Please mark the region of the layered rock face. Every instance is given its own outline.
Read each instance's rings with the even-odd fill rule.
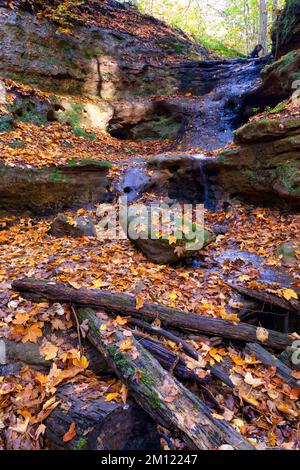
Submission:
[[[29,210],[37,214],[42,215],[65,208],[76,208],[105,201],[108,182],[107,176],[108,172],[108,167],[107,162],[93,161],[93,162],[82,160],[81,162],[68,165],[55,167],[47,166],[40,168],[32,168],[0,164],[0,208],[20,211]]]
[[[75,95],[89,95],[101,97],[107,99],[132,95],[141,96],[155,94],[170,94],[178,89],[180,67],[174,66],[174,71],[171,66],[151,65],[146,58],[162,55],[162,42],[157,41],[151,48],[144,45],[134,37],[128,34],[98,27],[88,27],[80,26],[76,27],[76,35],[66,35],[58,32],[56,25],[44,19],[40,19],[29,13],[0,8],[0,37],[1,51],[0,74],[56,93]]]
[[[206,163],[206,172],[211,175],[212,180],[231,196],[238,196],[253,202],[283,207],[284,205],[291,206],[296,209],[300,209],[300,119],[263,119],[248,124],[237,131],[235,140],[239,147],[225,151],[218,157]]]
[[[300,74],[300,49],[296,49],[281,57],[278,61],[277,61],[265,67],[262,73],[262,83],[260,87],[256,92],[260,100],[276,103],[287,98],[299,88]]]
[[[295,49],[300,49],[300,4],[298,0],[287,0],[286,6],[280,15],[275,26],[273,30],[272,36],[273,44],[273,55],[278,58],[287,53]]]

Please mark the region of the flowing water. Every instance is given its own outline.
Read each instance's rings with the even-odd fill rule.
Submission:
[[[244,98],[260,84],[260,72],[266,64],[267,59],[240,59],[238,60],[214,61],[193,63],[187,66],[182,86],[183,92],[190,92],[198,98],[190,100],[189,112],[184,121],[181,132],[180,139],[181,148],[187,150],[195,148],[210,151],[223,147],[232,142],[234,130],[243,123],[244,107]]]

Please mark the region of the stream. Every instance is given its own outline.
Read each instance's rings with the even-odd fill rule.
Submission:
[[[245,98],[252,93],[260,83],[260,74],[268,59],[246,59],[192,63],[186,65],[182,81],[182,91],[186,93],[192,93],[193,98],[185,97],[177,97],[182,108],[188,110],[182,122],[180,133],[176,144],[184,151],[195,150],[191,157],[193,162],[191,166],[192,175],[186,182],[177,178],[174,194],[168,192],[171,199],[180,199],[180,194],[184,193],[184,186],[191,190],[192,198],[191,202],[196,203],[200,195],[202,202],[207,210],[214,211],[218,202],[213,199],[211,185],[205,171],[205,163],[209,157],[201,154],[201,150],[210,151],[226,146],[232,142],[235,130],[247,121],[247,116],[253,111],[245,108]],[[290,287],[293,283],[293,277],[282,270],[264,267],[265,260],[263,257],[243,251],[233,246],[215,257],[215,261],[219,274],[223,276],[221,265],[226,260],[233,264],[241,264],[243,270],[248,267],[257,270],[259,280],[264,284],[271,285],[277,283],[285,287]],[[297,330],[299,326],[299,316],[288,312],[278,312],[267,306],[256,306],[261,311],[253,312],[253,301],[247,310],[247,300],[240,318],[244,321],[287,333]],[[145,159],[135,159],[133,165],[129,162],[123,163],[122,177],[117,186],[119,194],[127,196],[130,203],[137,199],[146,191],[150,181]],[[201,268],[201,260],[199,266],[196,258],[192,264],[195,269]],[[235,300],[242,300],[238,293]],[[206,276],[211,271],[206,269]]]

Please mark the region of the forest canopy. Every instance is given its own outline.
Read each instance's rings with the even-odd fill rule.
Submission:
[[[246,55],[259,43],[263,45],[266,52],[270,49],[270,34],[272,26],[284,4],[284,0],[133,0],[132,2],[144,12],[160,18],[190,34],[203,45],[230,55],[230,49]]]

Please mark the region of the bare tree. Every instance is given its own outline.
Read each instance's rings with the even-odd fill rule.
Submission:
[[[260,0],[259,8],[260,14],[260,22],[259,39],[259,43],[263,46],[265,53],[268,51],[268,13],[266,0]]]

